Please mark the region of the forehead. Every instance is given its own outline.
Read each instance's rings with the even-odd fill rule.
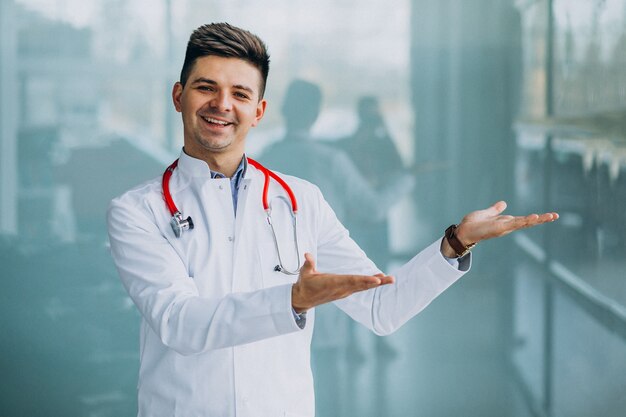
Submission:
[[[242,59],[236,58],[213,56],[205,56],[197,59],[194,64],[187,81],[189,84],[200,78],[209,79],[224,87],[228,87],[238,85],[243,85],[248,87],[258,94],[260,89],[261,81],[261,73],[254,65]]]

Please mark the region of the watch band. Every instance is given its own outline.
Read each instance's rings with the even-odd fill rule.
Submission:
[[[466,246],[457,238],[456,233],[457,225],[453,224],[448,227],[445,231],[445,237],[452,248],[456,254],[459,258],[464,256],[471,251],[472,248],[476,246],[476,243],[472,243]]]

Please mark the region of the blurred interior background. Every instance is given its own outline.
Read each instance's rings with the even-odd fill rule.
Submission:
[[[332,306],[323,308],[313,347],[318,416],[610,417],[626,415],[626,17],[626,0],[396,0],[392,6],[383,1],[217,0],[0,0],[0,253],[4,290],[0,292],[1,365],[0,416],[135,416],[139,315],[123,290],[108,252],[105,213],[109,200],[134,185],[160,175],[182,147],[182,124],[170,101],[171,87],[178,77],[190,31],[205,22],[226,21],[256,33],[268,44],[272,61],[266,97],[270,103],[264,121],[248,137],[248,155],[281,164],[280,142],[289,140],[288,118],[310,112],[302,145],[332,150],[352,181],[364,185],[360,194],[333,191],[339,171],[320,183],[355,238],[383,270],[393,270],[467,213],[505,198],[512,214],[558,210],[562,218],[556,223],[482,244],[475,249],[473,271],[393,336],[381,339],[339,317]],[[364,192],[380,197],[386,212],[374,220],[365,206],[353,207]],[[289,96],[294,80],[312,87]]]

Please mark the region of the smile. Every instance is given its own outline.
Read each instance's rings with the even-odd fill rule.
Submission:
[[[203,120],[210,124],[221,126],[228,126],[232,124],[231,122],[226,121],[217,119],[210,117],[199,116],[203,119]]]

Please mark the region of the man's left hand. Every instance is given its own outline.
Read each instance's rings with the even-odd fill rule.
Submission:
[[[500,214],[506,209],[507,205],[505,201],[499,201],[487,209],[475,211],[466,215],[456,229],[456,235],[460,242],[466,246],[488,239],[499,237],[520,229],[532,227],[541,224],[554,221],[558,219],[559,215],[555,212],[540,214],[532,214],[524,216],[514,216]],[[455,252],[448,243],[447,239],[443,239],[441,250],[443,255],[452,258],[457,256]]]

